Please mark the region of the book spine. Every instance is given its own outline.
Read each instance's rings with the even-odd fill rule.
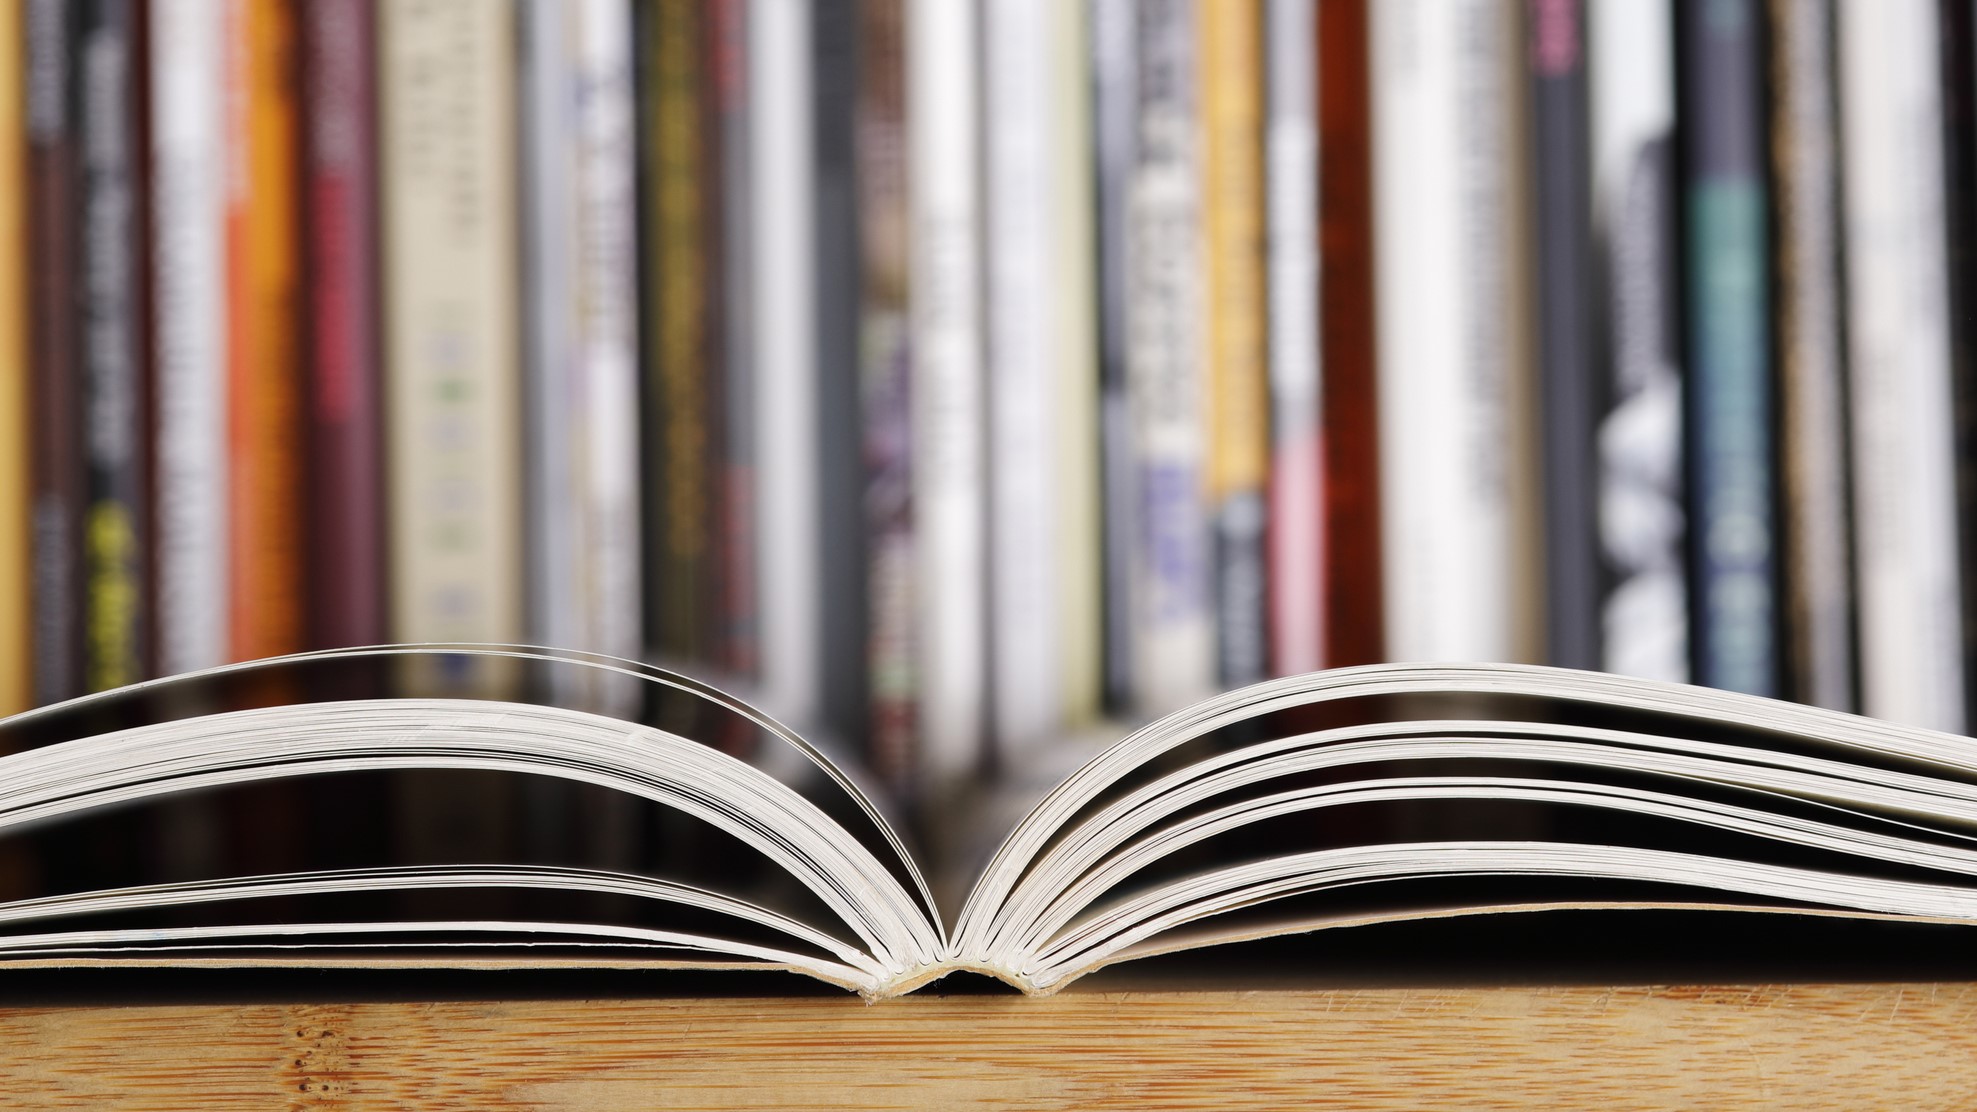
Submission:
[[[1516,451],[1521,366],[1517,222],[1509,216],[1518,200],[1515,160],[1501,157],[1514,147],[1516,99],[1509,60],[1516,57],[1510,8],[1481,1],[1448,7],[1402,2],[1373,8],[1376,151],[1380,394],[1396,403],[1382,406],[1379,416],[1389,654],[1400,660],[1522,659],[1531,649],[1517,622],[1531,611],[1516,588],[1531,564],[1519,556],[1520,460]]]
[[[1956,524],[1953,391],[1950,376],[1942,111],[1936,13],[1929,0],[1906,0],[1865,9],[1842,5],[1837,28],[1845,196],[1843,200],[1852,417],[1863,711],[1871,715],[1959,733],[1965,724]]]
[[[1137,21],[1135,0],[1091,0],[1089,21],[1091,80],[1099,372],[1103,676],[1104,705],[1115,712],[1129,709],[1133,698],[1135,577],[1133,560],[1138,532],[1138,506],[1130,389],[1127,301],[1129,285],[1127,244],[1131,225],[1128,203],[1134,163],[1137,113]]]
[[[1210,525],[1204,500],[1206,433],[1202,415],[1206,405],[1200,325],[1202,302],[1199,226],[1201,172],[1198,127],[1193,6],[1185,0],[1160,0],[1135,6],[1135,155],[1128,190],[1126,325],[1128,396],[1132,419],[1137,531],[1132,555],[1134,694],[1137,711],[1151,715],[1194,701],[1212,691],[1216,673]]]
[[[991,673],[996,752],[1001,759],[1015,758],[1052,738],[1061,729],[1061,635],[1057,623],[1063,597],[1059,580],[1058,441],[1053,428],[1060,385],[1052,316],[1061,291],[1053,251],[1051,133],[1056,106],[1050,94],[1051,21],[1047,2],[1012,0],[983,8],[983,98],[993,109],[984,116],[984,188],[987,356],[984,379],[988,413]]]
[[[1951,376],[1955,408],[1956,482],[1966,725],[1977,720],[1977,590],[1968,585],[1977,584],[1977,5],[1970,0],[1942,0],[1938,7],[1943,103],[1943,137]]]
[[[308,323],[305,412],[307,421],[308,642],[316,648],[378,644],[386,639],[379,352],[375,100],[375,14],[372,0],[330,0],[303,5],[298,30],[303,74],[301,131],[306,238],[302,261]]]
[[[646,285],[652,337],[647,346],[648,422],[656,431],[654,455],[647,464],[652,496],[645,508],[653,536],[652,589],[647,592],[648,639],[663,655],[684,661],[701,657],[705,650],[704,601],[709,592],[713,554],[708,534],[710,481],[708,469],[709,290],[704,286],[705,258],[710,248],[709,203],[704,193],[700,5],[682,0],[661,0],[645,27],[651,62],[648,86],[649,159],[645,254],[649,268]]]
[[[918,776],[919,633],[913,620],[919,589],[916,557],[912,358],[907,316],[908,224],[904,0],[860,0],[860,66],[856,125],[856,180],[862,264],[859,336],[867,539],[871,702],[868,758],[875,772],[894,792],[910,797]]]
[[[977,772],[982,754],[986,670],[983,331],[980,313],[981,203],[978,172],[979,11],[974,3],[909,0],[904,13],[909,225],[909,312],[914,460],[912,475],[918,573],[921,772],[924,784],[938,795]]]
[[[820,614],[827,589],[820,472],[822,428],[817,419],[820,388],[817,312],[816,164],[811,109],[814,10],[801,0],[756,0],[747,11],[751,221],[753,225],[750,300],[760,324],[755,340],[755,399],[759,614],[760,677],[765,707],[785,721],[815,722],[821,703]],[[843,438],[848,430],[839,427],[828,434]]]
[[[1691,387],[1685,394],[1689,434],[1690,547],[1694,676],[1701,684],[1761,695],[1775,695],[1779,689],[1775,434],[1767,232],[1769,216],[1764,174],[1761,31],[1756,0],[1722,0],[1678,9],[1677,31],[1685,296],[1684,330]]]
[[[1376,262],[1370,13],[1367,0],[1323,0],[1316,11],[1319,192],[1319,269],[1324,287],[1318,314],[1319,361],[1322,369],[1324,563],[1329,572],[1324,588],[1324,664],[1331,668],[1386,660],[1379,430]]]
[[[32,487],[30,437],[33,428],[27,343],[28,318],[26,194],[27,180],[25,109],[26,59],[23,0],[0,0],[0,242],[9,246],[0,255],[0,718],[29,708],[33,698],[32,611],[33,604]]]
[[[1100,382],[1097,297],[1093,133],[1088,8],[1085,4],[1048,4],[1048,81],[1052,105],[1049,133],[1051,235],[1053,242],[1053,285],[1060,293],[1052,309],[1052,360],[1057,372],[1052,404],[1055,410],[1058,608],[1060,729],[1076,729],[1096,722],[1101,712],[1104,680]]]
[[[1656,0],[1620,0],[1596,5],[1587,14],[1592,117],[1594,233],[1600,252],[1592,285],[1601,292],[1604,323],[1598,440],[1600,542],[1603,577],[1600,668],[1619,673],[1680,683],[1689,679],[1688,594],[1684,536],[1682,359],[1680,349],[1675,228],[1673,27],[1670,10]]]
[[[582,383],[578,353],[578,227],[576,202],[580,95],[576,70],[576,8],[559,0],[530,0],[520,8],[522,40],[520,80],[521,141],[525,154],[520,166],[523,281],[524,375],[528,399],[526,504],[528,629],[531,639],[542,645],[592,648],[585,631],[589,612],[582,569],[587,517],[579,467]],[[566,688],[561,697],[581,698]]]
[[[1593,360],[1591,199],[1585,6],[1577,0],[1527,0],[1525,57],[1531,93],[1536,332],[1541,408],[1548,662],[1558,666],[1588,669],[1599,667],[1601,600],[1598,539],[1597,390]]]
[[[1261,0],[1198,0],[1196,23],[1202,177],[1201,192],[1204,334],[1207,363],[1207,446],[1204,482],[1213,529],[1213,584],[1219,682],[1227,688],[1257,682],[1266,673],[1265,591],[1265,504],[1270,466],[1270,418],[1266,336],[1263,41]]]
[[[1263,38],[1267,55],[1266,191],[1267,345],[1271,453],[1268,486],[1267,613],[1269,668],[1274,676],[1304,673],[1324,667],[1326,544],[1320,362],[1319,180],[1316,71],[1318,45],[1315,0],[1267,0]]]
[[[77,116],[78,9],[63,0],[27,0],[25,27],[28,209],[33,215],[27,230],[30,309],[30,374],[33,422],[32,474],[34,702],[46,704],[81,694],[83,678],[81,639],[81,523],[85,492],[79,323],[75,295],[79,272],[80,125]]]
[[[147,407],[142,370],[143,338],[137,185],[142,146],[138,127],[139,57],[136,14],[129,0],[93,0],[84,7],[80,44],[82,147],[80,282],[83,381],[88,502],[84,525],[84,684],[93,691],[134,683],[148,674],[148,635],[145,563],[148,534],[145,519],[149,488],[145,456]]]
[[[639,551],[637,357],[635,233],[635,135],[630,10],[616,0],[586,0],[578,16],[577,69],[577,326],[582,370],[578,468],[583,477],[585,594],[581,605],[589,629],[582,647],[627,659],[641,656]]]
[[[394,468],[391,499],[392,636],[399,641],[514,642],[520,634],[520,489],[516,314],[517,276],[513,182],[513,12],[506,4],[454,0],[444,3],[380,7],[381,190],[385,219],[387,446]]]
[[[231,0],[227,13],[227,241],[230,488],[228,511],[231,654],[239,660],[296,652],[303,645],[303,589],[301,525],[301,351],[297,335],[300,232],[298,214],[294,11],[277,0]]]
[[[819,627],[817,694],[823,727],[840,740],[869,738],[870,691],[867,625],[870,606],[866,574],[864,448],[861,434],[859,338],[861,264],[857,158],[858,80],[862,65],[859,38],[859,10],[854,0],[821,0],[809,7],[811,32],[812,188],[813,272],[810,285],[815,333],[816,378],[813,441],[818,449],[819,524],[817,623]]]
[[[1770,3],[1772,102],[1771,153],[1776,209],[1775,273],[1777,306],[1785,642],[1788,655],[1786,695],[1797,701],[1848,711],[1855,709],[1854,571],[1851,554],[1841,290],[1839,180],[1832,39],[1834,6],[1827,0],[1774,0]]]
[[[227,347],[227,149],[225,0],[154,0],[151,9],[152,186],[154,349],[157,651],[160,672],[174,674],[218,666],[231,659],[228,606]]]
[[[709,133],[718,153],[710,162],[710,194],[717,202],[721,249],[710,257],[717,271],[708,288],[719,291],[715,304],[719,331],[718,396],[709,422],[719,430],[712,466],[717,477],[718,493],[713,531],[719,554],[714,614],[715,662],[730,675],[755,679],[760,666],[755,399],[756,318],[751,299],[752,212],[748,200],[752,183],[746,0],[717,0],[708,7],[708,103],[713,112]]]

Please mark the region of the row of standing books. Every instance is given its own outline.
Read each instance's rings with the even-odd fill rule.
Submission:
[[[315,0],[0,0],[0,710],[253,656],[372,642],[534,642],[658,660],[740,679],[771,712],[857,740],[891,785],[940,794],[1106,718],[1148,716],[1266,676],[1389,659],[1532,660],[1694,682],[1961,729],[1969,697],[1973,484],[1973,15],[1968,0],[1603,0],[819,0]]]

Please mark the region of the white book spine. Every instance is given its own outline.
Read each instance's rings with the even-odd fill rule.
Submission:
[[[228,661],[226,359],[224,0],[158,0],[151,11],[150,74],[152,109],[152,205],[155,263],[152,273],[156,328],[158,636],[159,667],[168,674],[212,667]]]
[[[757,482],[762,697],[766,708],[789,722],[811,722],[821,709],[822,644],[820,626],[822,538],[818,398],[817,326],[813,286],[815,263],[813,123],[811,113],[811,9],[804,0],[756,0],[748,8],[750,142],[752,146],[753,302],[761,328],[756,338]]]
[[[1000,0],[985,7],[984,36],[985,144],[989,455],[993,711],[998,750],[1012,755],[1049,740],[1061,726],[1059,606],[1056,496],[1060,477],[1054,433],[1058,380],[1053,316],[1060,277],[1053,251],[1051,158],[1054,103],[1049,90],[1050,35],[1049,0]]]
[[[559,0],[529,0],[523,7],[523,183],[524,276],[529,450],[527,469],[529,637],[540,645],[589,649],[578,569],[579,553],[585,551],[583,501],[577,497],[576,444],[576,305],[577,229],[574,206],[577,118],[574,9]]]
[[[1656,0],[1608,0],[1587,13],[1588,75],[1595,227],[1601,230],[1607,287],[1610,401],[1599,432],[1601,542],[1614,580],[1603,613],[1603,669],[1673,683],[1689,679],[1688,608],[1683,538],[1682,379],[1669,302],[1677,293],[1671,236],[1675,99],[1672,12]]]
[[[1097,162],[1093,122],[1092,59],[1088,25],[1094,14],[1086,3],[1047,4],[1049,35],[1051,222],[1055,296],[1052,306],[1056,462],[1055,481],[1058,534],[1056,610],[1060,644],[1058,690],[1064,729],[1075,729],[1099,718],[1104,680],[1101,437],[1096,205]]]
[[[1130,566],[1133,588],[1132,658],[1134,699],[1141,714],[1156,715],[1206,696],[1215,687],[1216,645],[1212,611],[1210,541],[1203,479],[1205,444],[1204,361],[1199,317],[1202,312],[1199,171],[1192,5],[1179,0],[1161,0],[1135,5],[1137,79],[1134,160],[1127,189],[1126,286],[1127,379],[1139,521]]]
[[[580,10],[577,61],[577,321],[581,375],[577,470],[582,475],[586,549],[581,551],[589,641],[583,646],[628,659],[642,655],[639,492],[638,355],[635,317],[636,269],[635,160],[631,12],[621,0],[586,0]]]
[[[455,0],[445,3],[379,5],[380,134],[384,261],[388,449],[391,453],[392,636],[401,641],[513,642],[522,635],[522,492],[517,259],[515,9],[507,3]],[[475,685],[495,677],[501,669],[488,667],[465,679]]]
[[[1874,5],[1840,4],[1837,33],[1843,160],[1848,342],[1852,424],[1862,710],[1876,717],[1958,732],[1964,727],[1957,563],[1941,103],[1935,6],[1926,0],[1896,0]]]
[[[1314,0],[1268,0],[1265,10],[1266,86],[1266,249],[1270,402],[1274,442],[1270,484],[1268,620],[1272,671],[1280,675],[1313,671],[1323,666],[1324,614],[1324,505],[1321,440],[1321,372],[1319,346],[1318,181],[1316,126],[1316,44]]]
[[[978,169],[978,6],[965,0],[908,0],[905,31],[910,258],[909,267],[915,526],[918,549],[923,780],[938,792],[973,774],[979,765],[985,698],[984,504],[982,342],[980,303],[980,205]]]
[[[1496,41],[1508,35],[1507,8],[1493,0],[1462,0],[1449,4],[1396,0],[1372,5],[1374,146],[1379,390],[1379,427],[1388,653],[1395,660],[1507,660],[1518,653],[1512,613],[1513,560],[1507,389],[1510,370],[1500,332],[1509,325],[1505,285],[1491,270],[1512,247],[1501,216],[1510,75]]]

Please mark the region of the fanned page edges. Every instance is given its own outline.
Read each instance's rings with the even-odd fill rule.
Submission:
[[[447,646],[349,650],[262,662],[93,697],[0,721],[0,741],[41,745],[0,758],[0,837],[73,821],[134,803],[259,783],[368,772],[510,773],[618,793],[705,825],[770,862],[803,897],[768,899],[717,883],[563,863],[469,860],[284,871],[30,894],[0,904],[0,959],[23,964],[553,965],[789,969],[880,999],[965,969],[1044,995],[1105,964],[1154,953],[1361,922],[1553,907],[1722,907],[1940,921],[1977,920],[1977,745],[1970,740],[1761,699],[1597,674],[1505,665],[1386,665],[1277,680],[1221,696],[1152,724],[1106,750],[1047,795],[994,854],[948,935],[903,840],[848,775],[774,721],[703,684],[637,663],[549,650]],[[807,786],[759,751],[752,761],[648,722],[503,698],[369,697],[233,709],[82,734],[79,723],[129,720],[114,708],[240,675],[300,677],[327,661],[444,660],[580,668],[691,696],[751,723],[823,784]],[[356,913],[380,893],[446,899],[472,892],[528,896],[552,914],[395,917]],[[578,899],[618,900],[640,909],[630,922],[554,912]],[[1385,820],[1399,807],[1435,820],[1410,831]]]

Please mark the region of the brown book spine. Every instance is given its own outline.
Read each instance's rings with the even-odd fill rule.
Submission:
[[[707,254],[718,270],[707,278],[718,308],[711,326],[720,337],[720,359],[709,362],[718,375],[717,409],[710,414],[710,427],[718,429],[718,449],[709,466],[720,484],[712,535],[719,555],[717,567],[716,664],[734,676],[751,676],[758,670],[760,651],[756,546],[753,316],[750,310],[750,149],[745,9],[743,0],[717,0],[708,6],[707,95],[709,145],[706,168],[715,186],[709,190],[720,238],[718,251]]]
[[[700,658],[706,653],[706,615],[713,557],[709,536],[711,482],[709,476],[709,370],[714,364],[708,305],[713,292],[704,272],[712,235],[704,147],[702,10],[693,0],[661,0],[647,13],[648,75],[645,92],[648,119],[646,244],[648,316],[653,329],[646,349],[649,425],[659,431],[647,470],[652,496],[645,509],[651,537],[652,588],[648,594],[648,639],[665,656],[680,660]]]
[[[34,699],[43,704],[71,697],[82,691],[82,653],[78,627],[80,600],[81,521],[85,495],[78,307],[74,296],[78,277],[80,149],[76,104],[77,8],[62,0],[29,0],[26,26],[28,175],[30,306],[30,377],[34,428],[32,464]]]
[[[375,103],[375,20],[372,0],[318,0],[301,9],[303,200],[307,219],[302,261],[308,313],[306,415],[310,463],[308,471],[308,642],[316,648],[372,644],[384,641],[385,597],[380,413]]]
[[[911,491],[912,441],[906,290],[908,208],[906,187],[903,16],[901,0],[867,0],[860,9],[859,48],[861,61],[855,123],[857,186],[862,263],[859,335],[866,474],[865,498],[869,611],[868,648],[872,695],[867,755],[871,767],[888,786],[904,792],[914,781],[917,747],[914,544]]]
[[[1320,362],[1324,370],[1323,399],[1326,536],[1326,666],[1335,667],[1378,662],[1384,655],[1376,382],[1372,162],[1367,0],[1320,0],[1317,13],[1320,272],[1324,277],[1320,317]]]
[[[260,658],[296,651],[302,646],[303,581],[301,559],[300,359],[296,336],[298,257],[294,9],[278,0],[233,0],[229,7],[227,33],[229,164],[227,203],[230,489],[229,497],[231,642],[236,659]]]

